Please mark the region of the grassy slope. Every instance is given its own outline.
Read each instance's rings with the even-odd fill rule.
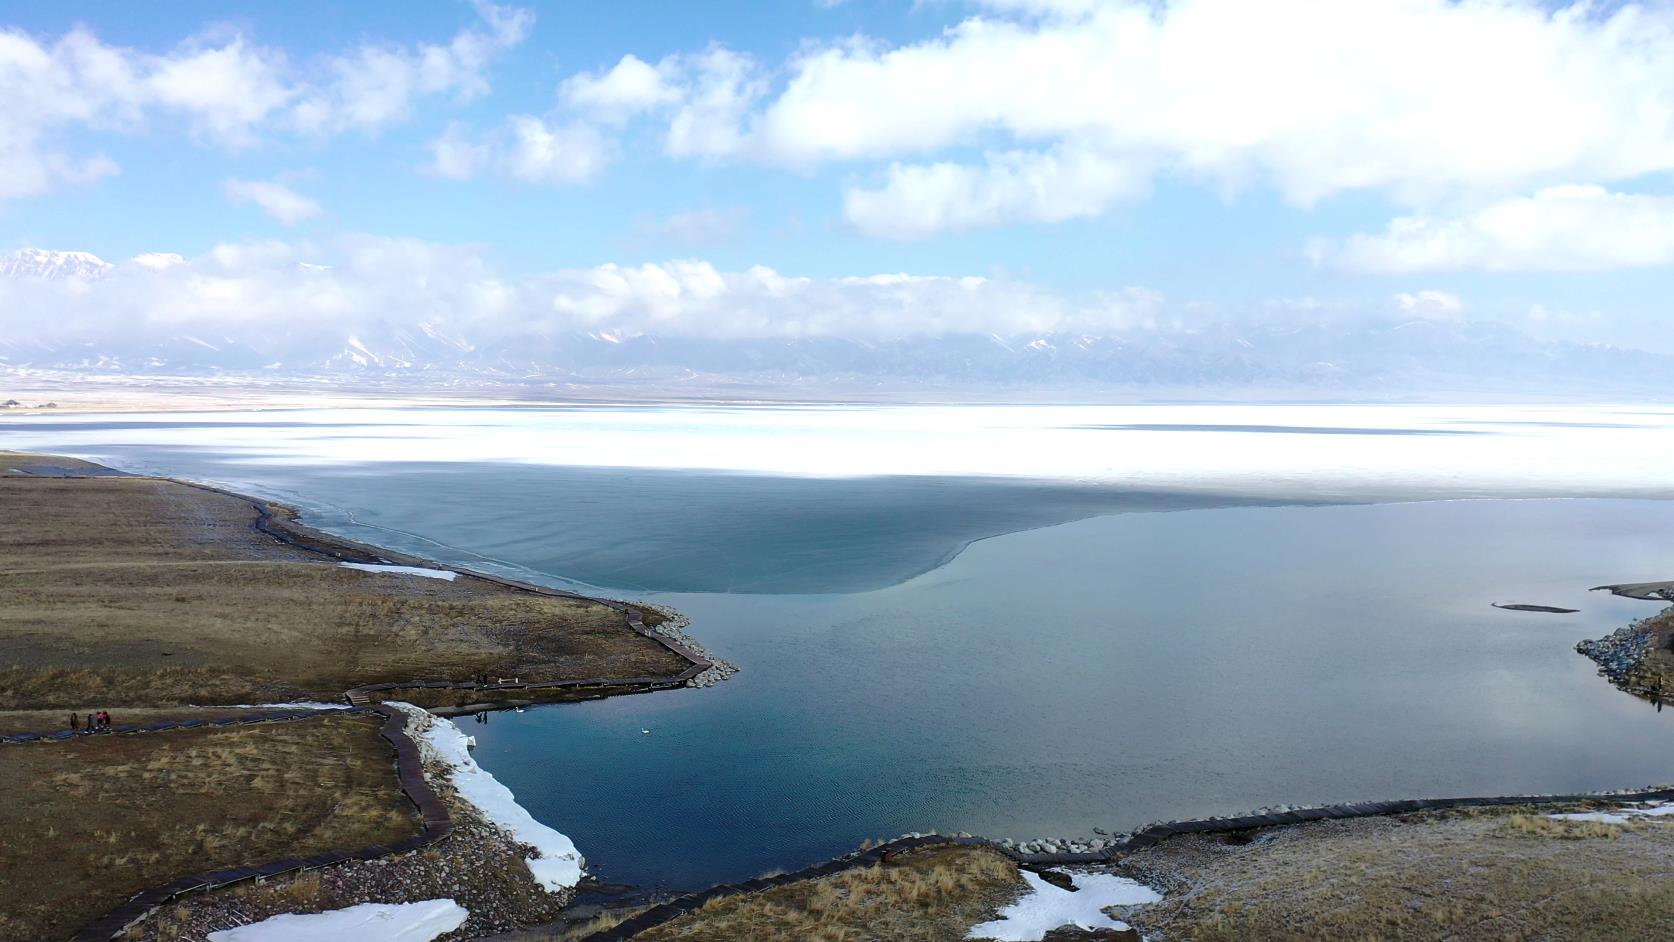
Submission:
[[[418,820],[391,773],[392,749],[378,737],[379,717],[341,715],[244,727],[180,730],[132,736],[86,736],[65,742],[0,746],[0,835],[0,940],[37,940],[63,937],[137,892],[179,875],[399,840],[418,831]]]
[[[1131,911],[1126,918],[1149,938],[1212,941],[1258,939],[1449,939],[1461,942],[1516,939],[1641,939],[1674,937],[1674,824],[1662,819],[1626,825],[1560,822],[1506,808],[1482,811],[1324,822],[1270,830],[1244,845],[1216,837],[1178,837],[1128,858],[1122,866],[1167,891],[1164,902]]]
[[[357,684],[415,679],[468,679],[481,673],[536,679],[676,674],[684,661],[626,628],[620,613],[596,603],[538,595],[467,577],[451,582],[350,571],[253,530],[254,509],[243,500],[153,478],[36,478],[0,471],[0,661],[0,710],[247,702],[306,695],[330,698]]]
[[[756,893],[716,899],[695,912],[639,935],[636,942],[727,942],[744,939],[796,939],[811,942],[855,942],[884,938],[897,942],[952,942],[963,939],[971,926],[993,917],[997,909],[1015,898],[1023,886],[1015,865],[1001,855],[984,849],[951,847],[919,850],[886,864],[852,870],[818,879],[793,883]]]

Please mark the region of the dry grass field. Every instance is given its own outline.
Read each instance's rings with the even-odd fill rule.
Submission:
[[[0,710],[87,710],[107,707],[264,702],[302,697],[337,698],[345,688],[369,683],[418,679],[469,679],[479,674],[518,676],[526,680],[675,674],[687,666],[683,660],[627,628],[620,613],[598,603],[540,595],[465,576],[452,581],[341,569],[329,557],[287,545],[254,529],[256,509],[241,499],[165,480],[136,477],[65,478],[25,475],[6,469],[63,460],[0,454],[0,617]]]
[[[24,942],[61,938],[140,891],[180,875],[394,841],[419,832],[419,821],[392,773],[393,750],[377,736],[381,718],[363,715],[332,715],[311,719],[226,728],[177,730],[137,735],[89,735],[62,742],[0,746],[0,890],[0,940]]]
[[[863,942],[886,939],[895,942],[953,942],[964,939],[971,926],[992,918],[999,908],[1017,898],[1024,885],[1013,862],[1001,855],[983,848],[945,847],[922,849],[881,864],[753,893],[716,899],[695,912],[640,934],[635,942],[732,942],[747,939],[817,942]]]
[[[1252,940],[1446,940],[1455,941],[1674,939],[1674,818],[1642,818],[1626,824],[1551,819],[1552,808],[1500,807],[1378,818],[1326,821],[1243,834],[1176,837],[1122,859],[1115,872],[1141,880],[1165,894],[1161,903],[1121,909],[1119,917],[1156,942],[1248,942]],[[882,939],[954,942],[1017,896],[1022,887],[1015,866],[995,852],[969,848],[940,848],[905,856],[890,864],[713,901],[698,911],[638,935],[635,942],[720,942],[735,939],[789,939],[841,942]],[[1091,938],[1086,933],[1062,930],[1052,938]]]
[[[1127,911],[1126,919],[1150,939],[1228,942],[1256,939],[1453,940],[1606,940],[1674,938],[1674,822],[1655,818],[1622,825],[1551,820],[1544,815],[1506,808],[1313,823],[1264,831],[1247,844],[1218,837],[1177,837],[1126,858],[1122,870],[1166,892],[1163,902]]]

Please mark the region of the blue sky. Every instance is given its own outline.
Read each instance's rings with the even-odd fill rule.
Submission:
[[[0,194],[6,246],[86,250],[114,262],[145,252],[173,252],[195,265],[216,247],[283,243],[296,258],[333,266],[344,239],[406,240],[465,251],[508,284],[549,274],[697,259],[728,277],[762,265],[781,275],[828,280],[887,274],[974,276],[1028,287],[1052,311],[1087,308],[1089,296],[1132,290],[1156,297],[1141,315],[1122,305],[1106,326],[1304,311],[1502,319],[1549,336],[1602,339],[1659,325],[1674,257],[1673,98],[1674,13],[1444,0],[1369,0],[1355,9],[1303,0],[1181,0],[1153,5],[1101,0],[782,1],[769,4],[551,3],[497,7],[467,3],[9,5],[0,74],[8,100],[31,104],[1,121],[0,176],[41,180]],[[422,59],[464,36],[480,43],[429,90],[395,87],[422,75]],[[260,109],[227,90],[235,77],[273,95]],[[1101,315],[1048,313],[1032,321],[1098,328]],[[119,76],[89,68],[73,44],[126,66]],[[519,137],[519,126],[554,135],[544,150]],[[437,147],[450,140],[462,157],[445,168]],[[359,95],[393,107],[367,117]],[[703,96],[718,88],[734,97],[715,107]],[[970,304],[1016,304],[1014,293]]]

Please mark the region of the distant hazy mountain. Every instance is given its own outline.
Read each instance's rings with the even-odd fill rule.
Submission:
[[[1664,395],[1674,389],[1674,358],[1637,350],[1538,340],[1500,323],[1447,320],[1358,319],[1318,323],[1162,331],[1130,330],[1103,335],[1056,334],[1017,336],[958,334],[872,341],[826,338],[711,339],[676,336],[623,336],[612,333],[547,333],[534,329],[489,336],[466,336],[437,324],[391,318],[333,329],[293,332],[287,324],[241,324],[225,333],[177,332],[116,345],[95,332],[51,331],[52,341],[17,332],[0,335],[0,368],[168,376],[244,374],[429,385],[582,385],[697,394],[720,391],[1027,390],[1095,394],[1111,389],[1326,394],[1369,396],[1471,392],[1510,394]],[[103,278],[113,267],[88,253],[27,250],[0,260],[0,278]],[[132,261],[157,268],[177,263],[179,256],[149,255]]]

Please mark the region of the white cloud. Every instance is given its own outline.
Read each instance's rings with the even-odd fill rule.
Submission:
[[[1462,314],[1465,308],[1463,300],[1456,295],[1438,290],[1429,289],[1412,292],[1404,292],[1395,294],[1392,299],[1400,310],[1406,313],[1422,317],[1445,320],[1456,318]]]
[[[560,106],[545,116],[514,114],[496,131],[475,135],[456,123],[430,144],[433,173],[463,179],[491,168],[525,183],[574,184],[593,179],[619,152],[619,127],[635,115],[655,111],[666,116],[665,151],[674,156],[716,157],[736,152],[745,136],[745,116],[767,87],[753,59],[717,46],[701,53],[666,57],[654,67],[629,54],[606,73],[580,73],[559,84]]]
[[[293,121],[305,131],[331,133],[352,129],[375,130],[408,117],[415,102],[425,97],[445,95],[463,103],[486,93],[489,87],[485,72],[499,54],[522,43],[533,24],[533,14],[526,10],[497,6],[481,0],[475,5],[487,30],[464,28],[446,45],[423,43],[410,47],[366,44],[348,55],[329,57],[322,66],[329,79],[304,92],[293,111]]]
[[[460,30],[448,44],[366,44],[351,52],[306,63],[294,63],[280,50],[259,46],[239,32],[220,29],[198,36],[163,54],[107,44],[81,26],[52,41],[13,28],[0,35],[0,166],[0,199],[39,195],[64,184],[87,183],[119,171],[114,161],[100,153],[76,154],[64,139],[71,130],[129,133],[160,117],[182,119],[195,137],[236,148],[253,146],[265,131],[286,130],[332,133],[354,128],[371,131],[407,117],[418,99],[444,94],[463,101],[487,90],[486,70],[498,54],[522,41],[533,21],[530,12],[478,2],[479,25]]]
[[[474,139],[469,129],[462,122],[452,121],[447,126],[442,136],[431,142],[430,147],[432,158],[430,169],[439,176],[455,179],[469,179],[489,165],[493,161],[492,148],[487,142]]]
[[[719,157],[736,153],[746,145],[745,120],[750,110],[765,93],[768,86],[753,58],[719,47],[714,47],[702,53],[681,59],[686,75],[679,106],[669,120],[665,143],[667,152],[675,156]]]
[[[1073,147],[1044,153],[1012,152],[989,155],[983,168],[955,163],[890,166],[884,185],[875,189],[849,188],[844,195],[845,217],[864,233],[899,239],[923,237],[941,231],[992,226],[1011,221],[1054,222],[1099,214],[1114,201],[1139,195],[1147,188],[1148,168]]]
[[[630,54],[624,55],[614,67],[603,73],[582,73],[566,79],[560,86],[560,97],[570,107],[589,111],[605,121],[619,122],[645,110],[673,103],[681,97],[683,91],[675,85],[677,62],[672,56],[653,66]]]
[[[1599,271],[1674,264],[1674,196],[1614,193],[1597,186],[1569,185],[1542,189],[1530,196],[1505,199],[1459,217],[1406,216],[1393,219],[1382,234],[1357,234],[1339,243],[1317,239],[1307,250],[1316,261],[1359,272],[1522,271]]]
[[[572,185],[590,181],[609,164],[616,152],[616,141],[587,121],[567,121],[560,116],[545,117],[521,114],[510,116],[500,129],[480,134],[457,122],[450,123],[443,134],[429,144],[432,159],[427,169],[438,176],[464,180],[492,170],[514,180],[533,184]]]
[[[583,182],[593,177],[610,159],[610,145],[594,127],[584,124],[563,125],[549,123],[533,116],[519,115],[509,120],[511,143],[503,158],[505,171],[513,177],[529,182],[568,184]]]
[[[317,202],[301,195],[282,184],[272,181],[257,181],[230,179],[224,182],[224,192],[231,201],[242,204],[253,204],[284,225],[290,226],[321,214],[322,210]]]
[[[182,52],[173,56],[150,57],[143,88],[146,99],[160,107],[185,113],[198,133],[235,146],[247,146],[254,142],[254,128],[289,102],[295,93],[288,83],[286,59],[281,52],[253,47],[237,33],[222,45]]]
[[[670,155],[754,160],[808,170],[829,162],[891,162],[880,181],[860,176],[848,197],[851,223],[886,235],[1101,213],[1154,172],[1227,188],[1271,187],[1299,206],[1355,189],[1378,191],[1414,208],[1499,197],[1577,179],[1619,181],[1674,169],[1674,78],[1664,65],[1674,58],[1674,7],[1582,3],[1557,9],[1529,0],[1267,0],[980,0],[983,11],[930,38],[896,46],[862,37],[805,45],[784,64],[775,94],[759,64],[721,47],[664,60],[656,66],[656,96]],[[1077,172],[1031,173],[1006,164],[1065,159],[1071,153],[1082,161]],[[879,203],[898,195],[913,206],[880,214]],[[982,205],[973,209],[955,201],[969,193]],[[967,165],[972,149],[994,156]]]
[[[98,280],[0,279],[0,332],[23,331],[43,342],[93,337],[112,350],[125,341],[148,342],[172,332],[208,331],[266,347],[383,326],[428,324],[438,332],[512,343],[519,337],[581,331],[717,338],[830,336],[865,339],[957,333],[1103,332],[1155,322],[1162,297],[1139,288],[1072,298],[1013,280],[902,274],[830,278],[797,277],[760,266],[729,272],[701,260],[590,267],[519,276],[500,275],[477,248],[354,235],[323,244],[273,242],[220,246],[200,257],[160,264],[150,258],[122,263]]]

